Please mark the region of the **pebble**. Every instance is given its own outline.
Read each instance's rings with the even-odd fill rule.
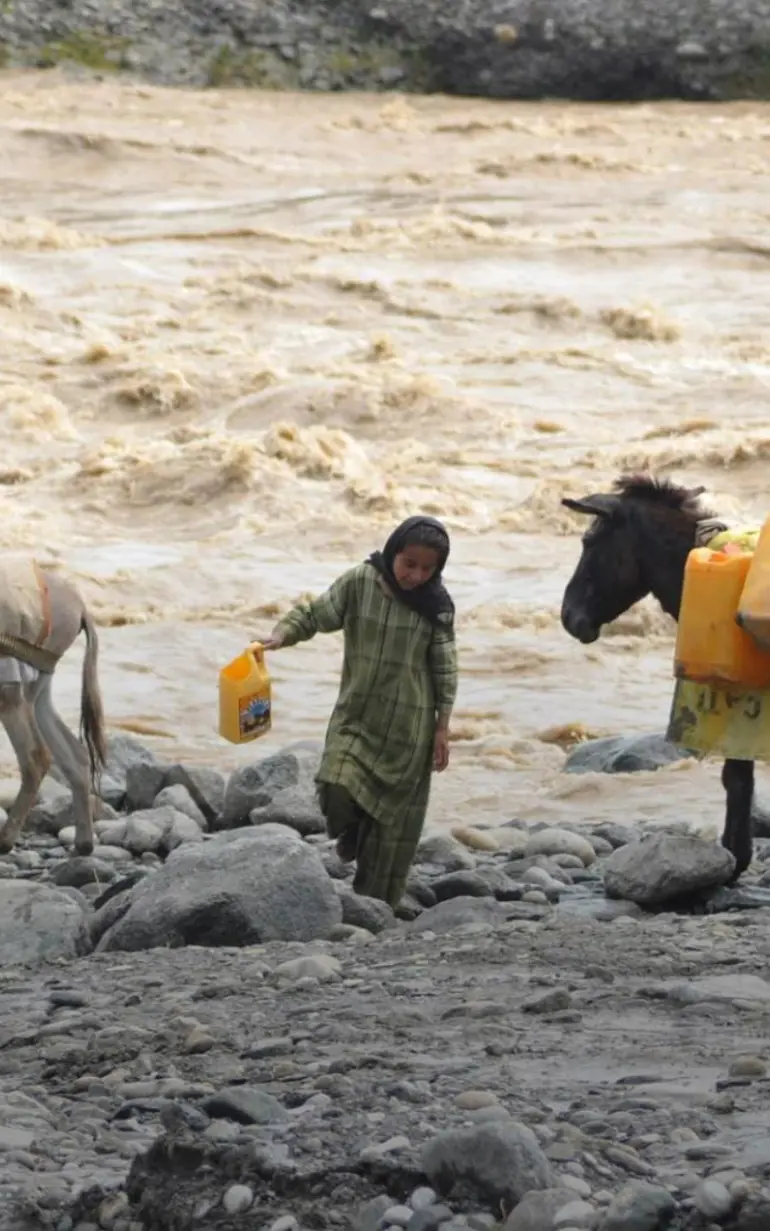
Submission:
[[[734,1198],[724,1184],[712,1178],[703,1181],[696,1189],[693,1195],[693,1199],[696,1209],[707,1218],[715,1221],[719,1221],[726,1217],[730,1212],[734,1203]]]
[[[186,1055],[197,1055],[202,1054],[210,1050],[215,1045],[215,1040],[205,1027],[199,1025],[194,1027],[186,1037],[183,1044],[183,1050]]]
[[[448,1206],[438,1203],[433,1205],[425,1206],[415,1211],[409,1223],[409,1231],[437,1231],[438,1227],[443,1227],[452,1217],[452,1211]]]
[[[84,1008],[88,1003],[88,996],[83,992],[78,990],[61,988],[51,990],[49,997],[49,1003],[54,1008],[59,1008],[63,1007],[72,1008]]]
[[[389,1225],[401,1227],[406,1227],[410,1222],[415,1211],[407,1205],[396,1205],[390,1207],[383,1216],[383,1223]]]
[[[416,1211],[426,1208],[435,1204],[438,1199],[436,1192],[431,1187],[423,1186],[414,1190],[411,1195],[408,1202],[412,1209]]]
[[[751,1055],[746,1055],[737,1057],[731,1061],[728,1072],[730,1077],[740,1077],[763,1078],[767,1075],[767,1065],[760,1057]]]
[[[631,1182],[614,1195],[601,1224],[602,1231],[656,1231],[659,1225],[665,1226],[675,1209],[675,1203],[670,1193],[662,1187],[636,1182]]]
[[[34,1133],[28,1130],[5,1125],[0,1125],[0,1150],[4,1151],[15,1150],[20,1150],[24,1151],[29,1149],[33,1142],[35,1137]]]
[[[565,1167],[565,1171],[561,1177],[561,1181],[564,1187],[570,1189],[582,1198],[589,1198],[592,1192],[590,1184],[579,1175],[571,1174]]]
[[[240,1124],[279,1124],[288,1120],[288,1113],[279,1100],[267,1091],[245,1086],[235,1086],[224,1089],[213,1095],[208,1096],[201,1101],[200,1109],[212,1118],[219,1117],[235,1121]]]
[[[497,1095],[490,1091],[469,1090],[458,1095],[455,1100],[455,1103],[458,1108],[465,1110],[474,1111],[491,1107],[496,1106],[499,1101]]]
[[[298,1231],[299,1227],[298,1220],[292,1215],[288,1214],[280,1217],[270,1224],[269,1231]]]
[[[263,1039],[248,1046],[246,1054],[250,1059],[257,1059],[290,1054],[294,1049],[293,1040],[289,1037],[279,1037]]]
[[[466,1222],[472,1231],[490,1231],[498,1225],[498,1219],[492,1214],[481,1212],[474,1212],[467,1215]]]
[[[553,1225],[554,1231],[559,1231],[563,1228],[590,1228],[594,1225],[596,1213],[593,1205],[581,1200],[577,1200],[568,1203],[556,1213],[553,1219]]]
[[[500,844],[492,834],[467,826],[456,826],[451,829],[452,836],[468,848],[474,850],[486,852],[497,852],[500,848]]]
[[[709,53],[704,44],[696,40],[684,40],[676,45],[675,54],[679,59],[703,62],[709,61]]]
[[[592,844],[587,838],[567,830],[559,828],[546,828],[531,835],[528,840],[526,851],[527,855],[538,855],[553,856],[565,854],[574,855],[581,860],[584,866],[592,865],[596,858],[596,853]]]
[[[565,989],[557,988],[526,1000],[522,1006],[522,1012],[532,1014],[548,1014],[565,1010],[569,1008],[572,1002],[570,994]]]
[[[251,1208],[254,1200],[254,1192],[249,1186],[241,1184],[232,1184],[224,1194],[222,1203],[225,1210],[228,1214],[233,1216],[245,1212]]]
[[[121,1191],[110,1196],[100,1203],[99,1210],[99,1226],[106,1231],[112,1231],[118,1221],[127,1210],[129,1204],[127,1195]]]
[[[333,982],[340,978],[342,966],[339,958],[326,954],[312,954],[284,962],[277,966],[274,973],[277,979],[287,981],[296,981],[311,980],[318,983]]]

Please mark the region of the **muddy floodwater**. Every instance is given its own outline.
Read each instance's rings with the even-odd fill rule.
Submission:
[[[216,733],[217,670],[300,596],[316,591],[376,546],[400,517],[422,509],[446,519],[454,540],[448,580],[457,602],[461,676],[450,771],[436,779],[429,818],[437,824],[510,818],[586,821],[683,818],[713,828],[723,809],[717,766],[688,765],[634,777],[563,776],[565,727],[596,734],[662,729],[671,697],[672,624],[646,601],[587,649],[570,640],[558,624],[561,593],[578,556],[581,525],[558,501],[606,486],[624,469],[650,467],[684,481],[708,484],[711,503],[726,515],[760,518],[768,511],[770,344],[770,106],[509,104],[428,97],[167,91],[118,82],[69,82],[53,73],[4,74],[0,88],[1,543],[4,550],[59,565],[75,574],[101,625],[103,688],[112,727],[153,735],[161,754],[234,767],[299,737],[321,737],[336,694],[342,639],[325,637],[273,657],[274,731],[256,746],[225,746]],[[69,720],[77,715],[80,649],[60,669],[56,693]],[[14,772],[10,748],[2,742],[2,770]]]

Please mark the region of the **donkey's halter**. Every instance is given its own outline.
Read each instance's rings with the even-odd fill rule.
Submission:
[[[700,548],[707,547],[710,543],[717,535],[726,531],[730,528],[728,524],[717,518],[702,519],[696,523],[695,538],[695,546]]]

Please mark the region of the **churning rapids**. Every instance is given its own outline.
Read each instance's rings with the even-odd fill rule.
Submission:
[[[724,804],[715,766],[684,765],[633,777],[565,776],[563,743],[570,736],[662,729],[671,697],[672,624],[646,601],[587,650],[569,639],[558,624],[561,592],[578,556],[581,525],[558,500],[605,486],[623,469],[649,467],[690,483],[709,483],[709,499],[720,512],[760,517],[770,510],[767,305],[770,300],[770,106],[505,104],[433,98],[166,91],[117,82],[70,82],[53,74],[5,74],[0,95],[3,166],[0,247],[2,549],[60,564],[77,577],[102,629],[101,673],[111,725],[157,737],[160,752],[233,766],[300,737],[321,737],[337,689],[341,639],[327,637],[273,657],[275,731],[255,747],[225,747],[216,734],[217,669],[300,595],[317,590],[379,543],[396,519],[419,509],[444,517],[454,537],[448,580],[458,603],[461,679],[450,772],[434,781],[431,821],[684,819],[716,830]],[[55,692],[69,721],[77,715],[79,655],[61,667]],[[3,772],[14,772],[10,748],[2,747]]]

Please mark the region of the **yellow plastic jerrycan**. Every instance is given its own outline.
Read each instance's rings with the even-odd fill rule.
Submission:
[[[675,657],[676,677],[717,686],[730,686],[748,689],[770,687],[770,654],[764,653],[737,622],[739,604],[752,560],[752,553],[741,550],[733,543],[730,550],[693,549],[687,559],[677,633]]]
[[[737,619],[740,626],[756,643],[763,650],[770,651],[770,519],[768,517],[761,529],[748,572],[745,585],[739,601]]]
[[[237,744],[247,742],[267,733],[271,728],[271,681],[265,663],[263,646],[259,643],[253,643],[239,656],[221,670],[219,678],[219,733],[224,739]]]

